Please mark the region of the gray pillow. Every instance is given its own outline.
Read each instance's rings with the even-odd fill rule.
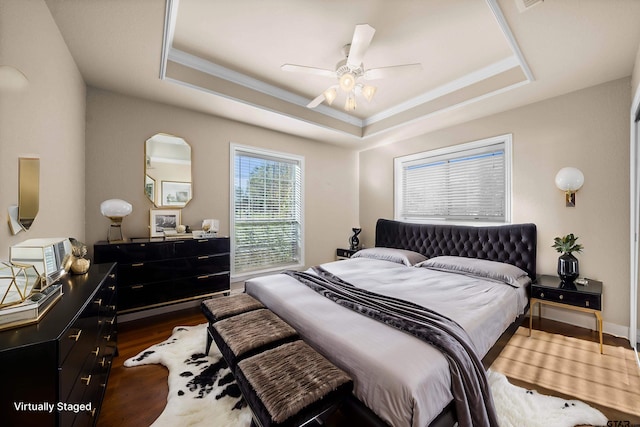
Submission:
[[[472,258],[452,256],[438,256],[430,259],[415,266],[418,267],[423,267],[440,271],[458,273],[505,283],[515,287],[519,287],[526,286],[530,281],[526,272],[514,265],[500,262]]]
[[[410,266],[412,266],[428,259],[421,254],[413,251],[401,249],[380,247],[371,248],[363,249],[355,253],[351,258],[368,258],[389,261]]]

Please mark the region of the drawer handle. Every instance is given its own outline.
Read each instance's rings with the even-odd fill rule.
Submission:
[[[91,379],[91,375],[86,376],[88,377],[81,377],[81,381],[85,383],[85,384],[87,387],[90,383]]]
[[[72,339],[76,341],[77,342],[81,334],[82,330],[81,329],[75,334],[69,335],[69,339]]]
[[[107,359],[106,357],[103,357],[101,361],[99,363],[100,366],[104,368],[105,367],[110,363]]]
[[[108,307],[107,305],[107,310],[110,311],[114,311],[116,310],[116,306],[114,305],[109,305]]]
[[[98,408],[93,408],[92,410],[91,408],[90,414],[92,418],[94,418],[96,413],[96,409]]]
[[[130,265],[133,267],[139,267],[144,266],[144,263],[134,263]]]
[[[111,324],[109,325],[114,325],[116,320],[116,319],[115,315],[112,319],[107,321],[107,323]]]
[[[110,334],[102,337],[107,341],[110,341],[111,340],[111,336]]]
[[[115,273],[113,273],[108,276],[110,279],[115,279],[116,276]]]
[[[114,286],[109,286],[107,289],[110,291],[115,291],[116,287]]]
[[[544,298],[544,293],[540,293],[540,297],[543,298]]]
[[[564,296],[561,294],[560,296],[559,294],[559,299],[562,300],[563,300]]]
[[[130,289],[140,289],[144,287],[144,285],[134,285],[130,287],[132,288]]]
[[[208,242],[208,239],[202,239],[198,240],[198,243],[203,243]]]
[[[585,301],[586,308],[587,307],[589,307],[589,301]]]
[[[95,304],[97,304],[99,308],[102,304],[102,299],[97,299],[99,300],[95,300],[94,303]]]
[[[94,351],[90,352],[96,356],[99,354],[100,350],[100,349],[98,346]]]
[[[210,275],[204,275],[202,276],[198,276],[197,279],[199,280],[206,279],[210,277]]]
[[[200,260],[208,259],[210,257],[208,256],[198,256],[197,259]]]

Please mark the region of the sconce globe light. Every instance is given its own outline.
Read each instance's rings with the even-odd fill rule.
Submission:
[[[102,202],[100,208],[102,215],[110,219],[111,223],[109,228],[107,240],[110,242],[119,242],[124,241],[121,228],[123,218],[132,212],[132,205],[124,200],[118,199],[110,199]]]
[[[575,207],[575,192],[579,190],[584,184],[584,174],[578,169],[574,167],[564,167],[558,171],[555,178],[555,182],[558,189],[565,191],[566,197],[566,207]]]

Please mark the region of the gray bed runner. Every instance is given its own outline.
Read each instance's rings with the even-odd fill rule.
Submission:
[[[485,372],[481,362],[474,349],[473,345],[464,329],[454,321],[431,310],[413,303],[355,287],[320,267],[312,267],[316,274],[294,271],[284,272],[324,296],[345,307],[410,334],[432,345],[441,351],[448,361],[451,375],[452,390],[459,426],[463,427],[498,426],[497,418]]]

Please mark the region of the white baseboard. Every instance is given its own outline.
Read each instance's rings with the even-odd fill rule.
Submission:
[[[563,309],[537,304],[535,311],[536,317],[538,312],[538,307],[542,307],[542,317],[553,320],[593,330],[596,330],[596,320],[595,316],[591,314]],[[629,327],[608,322],[603,322],[603,332],[612,335],[629,340]]]

